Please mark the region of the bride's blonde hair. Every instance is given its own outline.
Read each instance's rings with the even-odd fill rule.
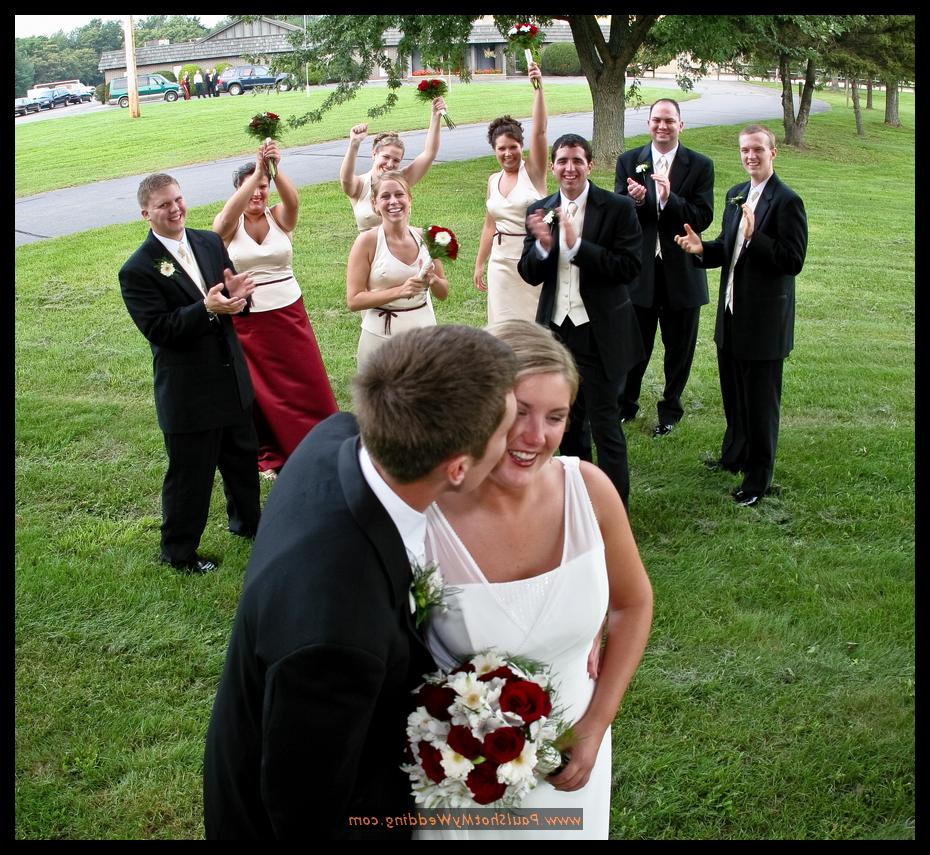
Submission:
[[[573,356],[567,348],[557,340],[552,332],[538,323],[515,319],[497,322],[486,327],[487,331],[511,347],[518,360],[517,382],[527,376],[552,373],[561,374],[570,385],[570,399],[573,404],[577,394],[579,383],[579,377]]]

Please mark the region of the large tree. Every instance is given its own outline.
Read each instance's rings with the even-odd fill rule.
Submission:
[[[318,108],[288,120],[295,126],[320,119],[329,108],[352,97],[380,67],[386,71],[388,91],[383,104],[370,110],[370,115],[380,115],[396,103],[397,91],[406,75],[408,57],[413,49],[419,49],[426,64],[460,70],[463,79],[469,78],[463,57],[472,25],[481,15],[383,15],[365,16],[316,15],[308,28],[308,49],[303,49],[303,32],[292,36],[295,52],[288,62],[301,64],[307,62],[327,79],[339,83]],[[567,15],[556,18],[511,15],[494,17],[495,24],[502,34],[517,21],[534,21],[544,27],[553,20],[563,20],[570,26],[583,71],[591,89],[593,106],[593,144],[595,159],[602,163],[611,163],[624,148],[624,112],[627,98],[626,79],[628,68],[661,18],[657,15],[615,15],[599,18],[593,15]],[[668,25],[663,46],[674,53],[686,44],[695,52],[691,38],[700,31],[708,46],[719,45],[720,28],[706,23],[721,16],[687,16],[692,26],[683,21],[676,27]],[[384,46],[384,35],[391,28],[401,32],[396,58],[389,57]],[[686,39],[673,45],[676,38]]]

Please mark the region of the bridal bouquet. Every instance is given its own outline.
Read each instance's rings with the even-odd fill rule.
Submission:
[[[281,141],[281,133],[279,129],[280,117],[272,112],[265,112],[254,115],[246,129],[249,134],[258,138],[263,141]],[[273,180],[276,174],[276,167],[274,161],[265,159],[265,168],[270,180]]]
[[[450,229],[434,225],[423,228],[422,233],[423,242],[431,259],[447,259],[453,262],[457,257],[459,246],[454,234]]]
[[[417,707],[408,717],[407,728],[409,762],[401,767],[410,777],[415,802],[427,808],[466,808],[481,805],[518,806],[527,793],[564,763],[560,750],[569,733],[553,715],[555,694],[547,667],[539,663],[507,657],[493,650],[475,655],[449,674],[438,672],[425,676],[426,681],[414,691]]]
[[[437,98],[445,96],[448,90],[446,83],[442,79],[432,78],[434,79],[424,80],[418,83],[416,96],[421,100],[431,102]],[[444,120],[446,125],[450,130],[455,128],[455,124],[448,115],[446,111],[442,110],[440,114]]]
[[[528,66],[531,61],[539,63],[540,43],[543,35],[536,25],[525,23],[521,23],[510,27],[507,33],[510,45],[514,48],[523,48],[526,61]],[[535,78],[532,82],[535,89],[539,88],[538,82]]]

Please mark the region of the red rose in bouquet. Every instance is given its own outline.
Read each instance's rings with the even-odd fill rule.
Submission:
[[[447,739],[447,743],[449,747],[469,760],[473,760],[482,754],[483,747],[482,742],[475,738],[469,728],[459,725],[454,725],[450,729]]]
[[[552,705],[547,692],[535,682],[524,680],[511,680],[506,683],[501,693],[500,704],[502,710],[514,713],[520,716],[527,725],[543,717],[548,716],[551,711]]]
[[[280,116],[271,112],[265,112],[254,115],[246,129],[249,134],[258,138],[262,141],[273,140],[280,141],[281,137],[280,124]],[[277,170],[273,160],[265,160],[265,168],[270,180],[274,179]]]
[[[418,749],[420,754],[421,762],[426,775],[435,783],[441,783],[445,777],[445,774],[441,764],[441,752],[433,746],[424,741],[419,743]]]
[[[497,765],[485,762],[475,767],[467,776],[466,781],[476,803],[483,805],[489,804],[496,801],[502,797],[506,790],[506,785],[498,781],[497,774]]]
[[[418,703],[423,705],[431,716],[442,721],[448,721],[452,718],[447,708],[456,700],[456,695],[453,689],[429,683],[425,683],[418,694]]]
[[[519,756],[523,750],[526,740],[522,731],[514,727],[504,727],[496,730],[486,735],[482,746],[484,755],[487,759],[497,765],[508,762]]]

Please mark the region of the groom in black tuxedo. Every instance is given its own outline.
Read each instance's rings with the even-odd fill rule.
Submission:
[[[245,359],[230,316],[245,310],[254,284],[247,274],[237,274],[219,237],[211,231],[185,229],[186,206],[177,182],[167,174],[153,174],[141,181],[137,194],[142,216],[152,227],[146,239],[119,271],[120,290],[130,316],[152,347],[155,405],[169,460],[162,491],[161,559],[183,573],[204,573],[217,569],[216,561],[196,553],[207,521],[216,468],[220,470],[226,495],[229,531],[250,538],[257,530],[260,512],[256,438],[251,409],[254,396]]]
[[[423,561],[427,505],[447,491],[467,491],[478,485],[501,458],[517,408],[512,390],[517,363],[510,348],[481,329],[448,325],[411,330],[388,341],[368,358],[353,382],[355,416],[341,412],[320,423],[299,445],[270,492],[247,572],[207,736],[204,770],[205,827],[207,839],[286,839],[299,840],[410,837],[411,827],[388,830],[382,819],[406,814],[413,808],[409,781],[402,771],[407,716],[415,708],[411,691],[435,665],[415,630],[410,604],[411,560]]]
[[[795,308],[795,278],[804,265],[808,237],[807,220],[803,200],[776,176],[773,165],[777,152],[774,134],[762,125],[750,125],[739,133],[740,158],[750,180],[732,187],[727,193],[721,233],[714,241],[703,242],[688,223],[684,235],[674,238],[681,248],[695,256],[695,263],[706,268],[721,267],[720,287],[715,334],[722,399],[727,423],[719,459],[709,465],[744,474],[740,487],[733,491],[734,500],[741,506],[755,506],[771,486],[779,427],[783,364],[793,347]]]
[[[644,358],[642,341],[627,285],[640,273],[642,233],[632,200],[599,188],[588,179],[594,162],[589,142],[579,135],[566,133],[552,145],[552,171],[561,187],[557,193],[528,206],[527,233],[518,269],[523,279],[530,284],[543,282],[536,321],[550,328],[573,355],[582,380],[560,448],[563,454],[592,459],[586,433],[586,419],[597,450],[597,464],[613,482],[626,506],[629,498],[629,476],[625,438],[620,423],[618,396],[627,372]]]

